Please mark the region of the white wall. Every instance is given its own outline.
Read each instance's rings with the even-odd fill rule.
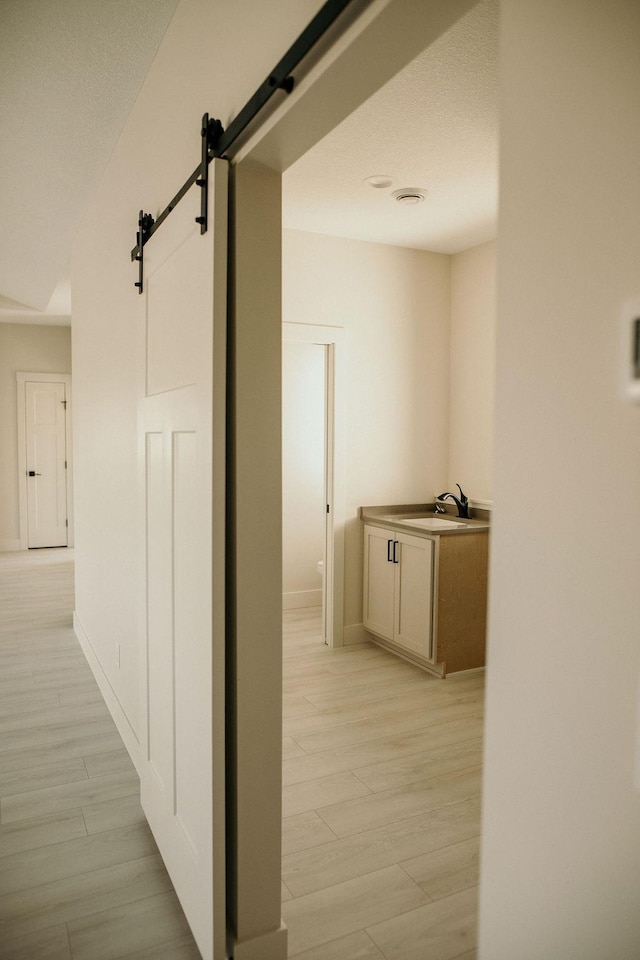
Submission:
[[[283,321],[344,327],[346,332],[346,460],[345,589],[344,620],[346,626],[362,623],[362,528],[356,512],[361,505],[423,502],[446,485],[448,453],[450,260],[448,256],[285,229],[283,243]]]
[[[356,518],[358,505],[425,501],[458,482],[473,499],[492,499],[496,303],[495,298],[495,242],[487,243],[452,257],[389,246],[286,230],[284,234],[283,273],[283,321],[344,326],[347,331],[347,494],[345,565],[345,625],[361,622],[361,530]]]
[[[492,549],[479,958],[483,960],[636,960],[640,949],[640,735],[638,723],[640,663],[640,408],[621,401],[620,318],[624,301],[640,297],[640,173],[640,5],[634,0],[502,1],[501,21],[501,213],[498,259],[497,402],[494,519]]]
[[[473,499],[491,500],[493,496],[493,475],[496,296],[495,285],[496,263],[496,245],[493,241],[467,250],[452,257],[451,280],[451,319],[449,453],[449,470],[448,489],[455,491],[454,483],[459,483]]]
[[[283,601],[285,609],[320,604],[322,600],[322,578],[317,569],[317,563],[324,558],[326,516],[324,464],[325,458],[325,347],[319,344],[284,341],[283,347],[282,410],[283,492]]]
[[[19,549],[20,540],[19,513],[17,408],[17,392],[16,375],[17,371],[47,373],[71,373],[71,327],[27,324],[0,323],[0,451],[0,550]]]

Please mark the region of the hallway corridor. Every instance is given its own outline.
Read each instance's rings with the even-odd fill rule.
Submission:
[[[72,629],[73,589],[73,551],[57,549],[0,554],[0,960],[198,960],[198,953],[139,803],[139,781]]]

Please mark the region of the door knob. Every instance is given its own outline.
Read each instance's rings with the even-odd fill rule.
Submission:
[[[35,471],[31,470],[28,471],[28,476],[31,477],[35,476],[39,476],[42,474]]]

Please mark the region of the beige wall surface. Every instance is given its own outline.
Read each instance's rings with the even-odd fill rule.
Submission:
[[[451,287],[451,363],[449,442],[449,489],[455,489],[454,484],[458,482],[472,499],[491,500],[493,496],[492,470],[493,460],[496,300],[495,285],[496,263],[496,243],[492,241],[452,256]]]
[[[640,407],[622,399],[621,346],[629,353],[632,338],[620,323],[625,302],[640,298],[640,173],[640,6],[636,0],[503,1],[501,13],[501,215],[498,254],[495,499],[492,545],[479,958],[483,960],[614,960],[635,960],[640,946],[640,743],[639,739],[640,615]]]
[[[19,549],[19,500],[17,412],[17,392],[16,375],[18,371],[38,373],[71,373],[71,327],[27,324],[10,324],[0,323],[0,448],[2,452],[0,459],[0,549]]]
[[[346,331],[346,452],[347,474],[345,548],[345,626],[361,622],[361,528],[356,509],[363,504],[422,502],[459,482],[471,498],[489,500],[493,497],[492,481],[495,356],[495,242],[487,243],[452,257],[436,254],[285,229],[283,253],[283,321],[344,327]]]
[[[362,622],[362,530],[357,511],[360,505],[422,502],[446,484],[448,451],[450,256],[302,232],[285,230],[283,234],[283,321],[344,327],[346,360],[346,466],[344,623],[348,626]]]

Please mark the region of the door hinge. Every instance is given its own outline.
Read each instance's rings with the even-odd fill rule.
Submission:
[[[61,401],[66,411],[67,405],[67,401],[65,400]]]

